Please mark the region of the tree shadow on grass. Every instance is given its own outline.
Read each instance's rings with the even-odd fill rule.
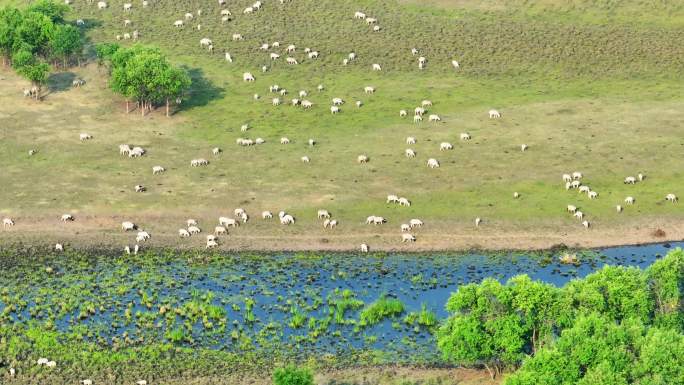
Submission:
[[[50,74],[47,81],[48,89],[50,93],[63,92],[68,90],[72,88],[72,83],[76,78],[76,74],[72,72],[59,72]]]
[[[214,85],[205,77],[202,69],[198,68],[191,68],[183,67],[192,81],[192,84],[177,111],[186,111],[196,107],[206,106],[215,100],[223,98],[225,89]]]

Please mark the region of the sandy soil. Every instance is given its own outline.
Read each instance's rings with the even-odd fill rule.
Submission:
[[[255,219],[235,229],[229,229],[229,235],[219,237],[220,249],[227,251],[343,251],[358,250],[361,243],[367,243],[373,251],[458,251],[478,249],[483,250],[539,250],[561,245],[577,248],[591,248],[684,240],[684,219],[653,220],[647,224],[639,222],[626,223],[616,227],[595,227],[588,229],[556,223],[543,224],[538,228],[521,227],[505,223],[484,223],[478,228],[471,224],[455,223],[426,223],[424,227],[412,230],[417,239],[416,243],[402,243],[398,224],[391,223],[379,226],[352,224],[333,230],[324,230],[315,222],[298,224],[291,226],[282,226],[273,221]],[[129,218],[111,216],[76,217],[76,221],[64,223],[55,218],[33,217],[14,218],[16,223],[13,227],[0,228],[0,246],[19,244],[27,246],[48,246],[58,242],[72,248],[122,248],[135,243],[135,232],[124,232],[120,230],[120,222]],[[181,249],[204,249],[206,235],[214,230],[214,221],[197,218],[203,233],[189,238],[179,238],[177,232],[184,224],[186,218],[145,214],[137,216],[134,222],[151,234],[152,239],[144,243],[143,247],[169,247]]]

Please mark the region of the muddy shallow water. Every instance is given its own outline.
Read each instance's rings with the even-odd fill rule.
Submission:
[[[438,360],[432,327],[408,321],[407,314],[424,309],[435,313],[438,318],[446,317],[444,306],[449,296],[460,284],[479,281],[490,276],[504,281],[515,275],[525,273],[533,278],[561,286],[572,278],[584,276],[606,264],[646,267],[673,248],[684,246],[682,242],[637,246],[628,246],[577,252],[580,265],[561,264],[557,253],[513,253],[453,255],[394,254],[373,256],[292,254],[263,256],[179,254],[161,251],[126,257],[104,253],[53,255],[42,253],[13,254],[6,251],[1,261],[3,272],[0,276],[0,323],[7,324],[45,323],[61,332],[72,333],[104,344],[161,341],[189,347],[205,347],[239,352],[260,349],[286,350],[294,354],[343,354],[363,350],[381,351],[399,361]],[[395,298],[404,303],[404,312],[373,325],[363,325],[358,321],[361,309],[383,296]],[[340,306],[346,300],[356,301],[356,306]]]

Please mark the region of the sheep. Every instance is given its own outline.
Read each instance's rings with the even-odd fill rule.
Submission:
[[[337,225],[337,220],[332,220],[326,219],[323,224],[324,229],[325,228],[334,229]]]
[[[413,48],[412,47],[411,52],[413,56],[417,55],[419,51],[418,50],[417,48]]]
[[[629,196],[626,198],[625,198],[624,202],[627,204],[631,205],[635,203],[635,199],[633,197]]]
[[[124,221],[123,223],[122,221],[121,227],[123,231],[131,231],[136,229],[138,227],[132,222],[128,221]]]
[[[678,197],[674,194],[670,193],[666,195],[665,200],[674,203],[678,202]]]
[[[14,226],[15,223],[13,219],[9,218],[4,218],[3,221],[3,227],[10,227]]]
[[[645,176],[641,173],[640,172],[637,176],[637,177],[639,181],[643,181],[645,178]]]
[[[380,65],[376,63],[372,64],[372,70],[375,71],[381,71],[382,69]]]
[[[79,136],[79,140],[82,141],[84,141],[89,140],[93,138],[92,135],[91,135],[87,133],[81,133]]]
[[[369,157],[365,155],[359,155],[357,158],[357,162],[360,163],[368,163],[369,159]]]
[[[351,61],[355,60],[357,56],[355,52],[352,52],[348,54],[348,60]]]
[[[344,66],[348,65],[349,61],[349,60],[345,58],[345,60],[344,58],[342,62],[343,66]]]
[[[203,47],[208,47],[212,45],[213,45],[213,43],[211,39],[207,38],[204,38],[200,39],[200,46]]]
[[[471,135],[468,133],[461,133],[460,135],[460,139],[463,141],[471,140]]]
[[[281,99],[276,97],[272,99],[272,105],[275,106],[279,106],[281,103]]]
[[[407,115],[407,111],[405,110],[400,110],[399,115],[401,117],[406,117]]]
[[[363,243],[360,246],[360,251],[363,253],[367,253],[369,252],[369,248],[367,244]]]
[[[123,35],[123,39],[126,40],[131,39],[131,34],[129,33],[124,33]],[[117,35],[117,39],[118,41],[118,37]]]
[[[616,211],[619,213],[621,213],[623,211],[623,207],[621,205],[617,205],[616,207]]]
[[[227,229],[223,226],[216,226],[214,230],[214,234],[218,236],[219,235],[227,235],[228,233]]]
[[[254,94],[253,97],[254,100],[258,100],[260,99],[260,95],[258,94]]]
[[[262,219],[271,219],[273,218],[273,214],[269,211],[263,211],[262,214]]]
[[[405,150],[405,156],[408,158],[414,158],[416,157],[416,153],[412,148],[411,150],[410,148]]]
[[[218,240],[218,236],[213,234],[210,234],[206,235],[206,240],[209,241],[216,241]]]
[[[528,145],[526,144],[521,144],[520,149],[521,147],[521,152],[525,152],[528,148]]]
[[[588,194],[588,196],[590,199],[594,199],[598,197],[598,193],[595,191],[589,191]]]
[[[332,104],[336,106],[340,106],[345,103],[343,99],[341,98],[333,98],[332,100]]]
[[[72,82],[72,86],[78,88],[85,84],[85,80],[81,79],[74,79]]]
[[[591,191],[589,187],[590,186],[582,185],[584,186],[580,186],[578,190],[579,193],[589,193]]]
[[[286,59],[286,63],[290,65],[297,65],[298,63],[298,62],[295,58],[291,57],[287,57]]]
[[[292,215],[286,214],[282,211],[279,214],[280,223],[283,225],[288,225],[293,224],[295,223],[295,219]]]
[[[256,138],[254,142],[258,145],[266,143],[264,142],[266,141],[262,138],[258,137],[259,138]]]
[[[280,47],[280,43],[276,41],[277,42],[274,42],[270,45],[275,48],[276,48]]]
[[[381,29],[382,28],[378,25],[376,25],[373,27],[373,31],[376,32],[380,31]]]
[[[403,233],[402,236],[402,243],[409,242],[414,242],[416,241],[416,237],[414,235],[407,233]]]
[[[147,381],[145,380],[138,380],[136,383],[136,385],[147,385]]]
[[[579,188],[581,184],[582,183],[578,180],[575,180],[570,183],[571,188]]]
[[[186,224],[188,227],[191,226],[197,226],[198,224],[198,222],[194,219],[190,218],[192,219],[187,219]]]
[[[355,103],[357,107],[358,108],[359,108],[363,105],[362,101],[356,101],[356,103]]]
[[[377,19],[376,18],[372,18],[368,17],[367,19],[366,17],[366,23],[369,25],[377,23]]]
[[[189,230],[183,229],[179,229],[178,231],[179,237],[189,237],[192,235],[187,231]]]
[[[366,18],[366,14],[362,12],[358,11],[356,11],[354,15],[354,18],[357,19],[364,19]]]
[[[422,107],[416,107],[414,110],[414,115],[421,116],[424,114],[425,114],[426,110]]]
[[[195,225],[191,225],[190,227],[189,225],[187,231],[192,235],[201,233],[201,229],[197,226]]]
[[[411,228],[418,227],[422,227],[424,223],[419,219],[411,219],[409,222]]]
[[[136,240],[138,242],[143,242],[149,239],[150,238],[150,234],[147,231],[141,230],[137,233]]]
[[[239,41],[244,40],[244,36],[238,33],[234,33],[232,36],[232,41]]]
[[[373,224],[375,219],[375,216],[368,216],[366,220],[366,224]]]
[[[317,91],[320,92],[322,92],[324,90],[324,86],[321,84],[320,83],[317,87]]]
[[[636,182],[636,178],[632,176],[629,176],[624,179],[624,184],[635,184]]]
[[[373,224],[376,225],[382,224],[387,222],[387,220],[385,218],[377,216],[374,216],[373,219]]]
[[[367,94],[373,94],[375,92],[375,88],[371,86],[367,86],[364,88],[364,92]]]
[[[217,155],[218,155],[223,151],[218,147],[216,147],[212,149],[212,154],[216,156]]]
[[[441,121],[441,119],[438,115],[434,114],[430,114],[432,115],[429,115],[429,121],[432,122],[436,122]]]
[[[330,109],[332,115],[336,114],[340,112],[340,108],[336,106],[331,106]]]
[[[568,190],[571,188],[572,188],[572,183],[570,182],[566,182],[565,185],[565,189]]]
[[[317,59],[319,55],[318,51],[313,51],[308,53],[308,57],[311,59]]]
[[[139,157],[143,156],[146,152],[142,147],[136,146],[129,151],[128,155],[130,158]]]
[[[439,162],[435,159],[433,158],[429,158],[427,162],[427,166],[432,169],[437,168],[441,167],[440,166]]]
[[[418,115],[415,115],[413,118],[414,123],[422,122],[423,119],[422,116]]]
[[[563,181],[566,182],[570,182],[572,181],[572,177],[568,174],[563,174],[562,177]]]
[[[247,213],[246,212],[243,208],[237,208],[235,209],[234,210],[234,215],[236,216],[240,216]]]
[[[208,249],[217,248],[219,245],[217,241],[215,240],[208,240],[206,243],[206,247],[204,248]]]
[[[577,210],[577,211],[574,212],[573,216],[581,220],[584,218],[584,215],[582,211]]]
[[[55,251],[58,252],[63,252],[64,250],[63,244],[59,243],[56,243],[54,247]]]
[[[223,9],[220,11],[220,15],[223,16],[232,16],[232,13],[227,9]]]
[[[152,169],[153,176],[154,175],[159,174],[165,172],[165,168],[161,166],[154,166]]]
[[[221,22],[224,23],[232,20],[231,16],[227,15],[221,17]]]
[[[101,1],[97,3],[98,9],[101,10],[106,9],[107,7],[107,3],[103,1]]]
[[[309,146],[314,146],[316,143],[317,142],[313,139],[309,139],[308,142]]]
[[[304,100],[301,102],[301,106],[305,109],[308,109],[312,107],[313,105],[314,104],[310,101],[308,100]]]
[[[513,195],[514,199],[518,199],[520,196],[521,195],[517,192],[514,192]]]
[[[454,148],[452,144],[448,142],[442,142],[440,145],[440,151],[449,150],[453,150],[453,148]]]
[[[269,92],[273,93],[277,92],[281,89],[279,85],[275,84],[270,86],[269,87]]]
[[[416,144],[416,138],[411,136],[406,138],[406,144],[410,145],[412,144]]]
[[[247,15],[248,14],[252,14],[254,12],[254,8],[250,6],[251,7],[247,7],[243,10],[243,14]]]
[[[282,96],[284,96],[289,92],[285,89],[282,89],[278,91],[280,92],[278,93]]]
[[[244,74],[243,72],[243,81],[246,82],[254,82],[255,80],[254,76],[250,73],[249,72],[245,72]]]
[[[290,141],[287,137],[283,137],[280,139],[280,143],[283,144],[289,144],[290,142]]]
[[[37,365],[43,365],[47,364],[49,360],[46,358],[39,358],[37,361]]]
[[[411,206],[411,202],[406,198],[404,197],[400,197],[398,201],[399,205],[402,206],[410,207]]]
[[[331,218],[331,217],[330,213],[327,210],[321,209],[319,209],[317,213],[317,214],[318,219],[329,218],[327,219]]]
[[[263,67],[262,65],[261,71],[262,69],[262,73],[264,73],[268,71],[268,66],[264,65]]]
[[[303,163],[310,163],[310,158],[307,156],[303,156],[300,158]]]
[[[57,365],[55,361],[50,361],[46,363],[45,366],[49,368],[53,368]]]
[[[290,45],[288,45],[286,49],[286,52],[291,53],[295,52],[296,50],[296,46],[292,44]]]
[[[297,106],[301,105],[301,100],[296,98],[292,98],[294,99],[291,99],[291,105],[293,106]]]
[[[572,173],[572,179],[575,180],[581,180],[583,178],[583,174],[580,172],[576,171]]]
[[[451,62],[452,66],[456,69],[460,68],[459,62],[455,60],[452,60]]]
[[[479,227],[480,223],[481,225],[482,219],[480,217],[476,217],[474,221],[476,227]]]
[[[228,52],[225,53],[225,58],[228,62],[232,63],[233,61],[231,54]]]
[[[130,3],[124,3],[123,6],[123,10],[126,11],[130,11],[132,8],[132,4]]]
[[[74,219],[73,215],[69,214],[63,214],[60,219],[62,222],[73,221],[74,221]]]
[[[120,155],[129,155],[131,151],[131,147],[129,145],[125,144],[120,144],[119,147],[119,151]]]
[[[495,118],[500,118],[501,116],[500,112],[494,109],[490,109],[492,110],[489,110],[489,117],[490,119]]]
[[[411,228],[409,224],[401,224],[401,230],[402,232],[406,232],[410,231]]]
[[[28,151],[28,155],[31,156],[35,155],[38,152],[36,151],[38,150],[32,149]]]
[[[567,205],[567,212],[574,213],[577,211],[577,207],[573,205]]]
[[[590,225],[589,221],[585,220],[582,223],[583,226],[588,229],[590,226]]]
[[[428,100],[423,100],[421,103],[421,107],[424,108],[433,106],[433,105],[432,101]]]
[[[397,203],[399,202],[399,198],[397,195],[389,194],[391,195],[387,195],[387,198],[386,203]]]
[[[76,22],[77,26],[85,26],[85,21],[82,19],[77,19]]]
[[[128,246],[125,246],[124,250],[125,254],[130,255],[131,253],[131,251],[130,246],[126,245]]]

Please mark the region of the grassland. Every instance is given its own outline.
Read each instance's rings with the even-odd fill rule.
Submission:
[[[684,50],[681,5],[669,1],[652,12],[648,4],[632,0],[621,5],[554,2],[491,2],[488,8],[469,1],[420,2],[303,0],[281,5],[271,2],[253,16],[240,15],[246,0],[228,7],[236,15],[230,23],[221,24],[216,5],[190,1],[157,1],[148,9],[137,8],[125,15],[117,1],[104,12],[85,2],[76,2],[69,17],[86,19],[90,42],[113,41],[116,35],[139,29],[142,43],[159,45],[173,61],[188,68],[195,82],[190,96],[170,120],[160,112],[141,118],[138,113],[125,114],[122,100],[107,89],[105,72],[94,64],[51,76],[49,95],[40,103],[21,98],[22,80],[3,68],[0,92],[0,163],[0,213],[18,219],[15,228],[0,232],[2,242],[46,240],[121,245],[131,238],[116,232],[119,221],[130,218],[153,234],[152,243],[197,248],[203,240],[179,241],[174,235],[187,217],[196,217],[205,230],[237,207],[243,207],[255,217],[263,210],[285,210],[297,216],[297,225],[287,228],[255,218],[223,240],[222,247],[241,249],[351,249],[366,241],[373,249],[538,248],[560,243],[589,246],[652,241],[655,229],[663,229],[667,239],[684,239],[684,207],[663,202],[667,192],[684,196],[682,151]],[[303,63],[290,68],[280,61],[262,75],[258,68],[270,62],[257,46],[273,40],[321,51],[318,61],[306,60],[302,51],[294,55]],[[308,90],[314,106],[309,112],[288,106],[271,107],[268,86],[273,83],[289,89],[291,98],[300,89]],[[443,122],[415,124],[398,116],[399,109],[412,109],[424,99],[431,99]],[[601,194],[596,201],[564,188],[559,176],[575,170],[583,171],[586,183]],[[426,222],[415,245],[400,246],[399,224],[417,216]],[[119,143],[139,144],[150,151],[144,158],[134,160],[117,156]],[[315,217],[318,208],[328,208],[341,223],[335,231],[325,231]],[[567,204],[577,204],[587,215],[593,227],[588,231],[563,211]],[[383,31],[375,33],[351,15],[360,8],[379,19]],[[181,30],[173,28],[173,21],[201,7],[204,15]],[[236,137],[263,137],[268,143],[248,149],[234,145]],[[384,204],[387,193],[408,197],[414,205],[407,208]],[[417,159],[404,158],[405,138],[417,136]],[[332,96],[346,99],[341,115],[331,116],[327,109]],[[421,72],[409,50],[417,46],[430,62]],[[368,215],[384,215],[390,223],[379,227],[362,225]],[[634,187],[622,184],[623,177],[643,172],[648,178]],[[215,55],[210,55],[197,44],[202,36],[214,39]],[[614,207],[630,194],[638,201],[619,215]],[[211,159],[208,168],[190,169],[189,160],[199,157]],[[359,55],[358,61],[344,68],[340,61],[351,50]],[[443,167],[429,171],[424,165],[428,157],[438,158]],[[81,89],[70,89],[71,78],[78,76],[89,82]],[[486,113],[489,108],[500,108],[504,118],[490,121]],[[75,223],[59,224],[58,217],[68,211],[76,216]],[[254,72],[258,81],[248,85],[240,79],[244,71]],[[167,174],[151,177],[153,165],[166,166]],[[439,152],[441,141],[453,142],[455,151]],[[77,141],[80,131],[95,136],[88,144]],[[367,165],[357,165],[356,156],[363,153],[372,159]],[[149,187],[144,195],[132,192],[136,183]],[[231,33],[243,33],[245,41],[230,42]],[[474,140],[460,143],[459,133],[469,132]],[[384,65],[381,73],[370,72],[371,62]],[[367,84],[378,89],[371,97],[362,93]],[[455,72],[448,63],[457,57],[462,68]],[[284,135],[294,142],[286,147],[276,143]],[[225,150],[218,158],[210,155],[215,145]],[[222,56],[229,50],[236,62],[228,64]],[[475,216],[485,219],[480,229],[472,225]],[[313,161],[305,166],[298,159],[307,154]],[[132,19],[134,27],[123,29],[124,18]],[[305,143],[310,137],[320,143],[311,149]],[[246,122],[252,127],[246,134],[238,129]],[[314,90],[319,83],[327,87],[321,94]],[[529,151],[520,153],[521,143],[529,144]],[[39,152],[30,158],[26,152],[34,147]],[[365,102],[359,110],[353,104],[356,99]],[[252,99],[254,92],[262,95],[260,102]]]

